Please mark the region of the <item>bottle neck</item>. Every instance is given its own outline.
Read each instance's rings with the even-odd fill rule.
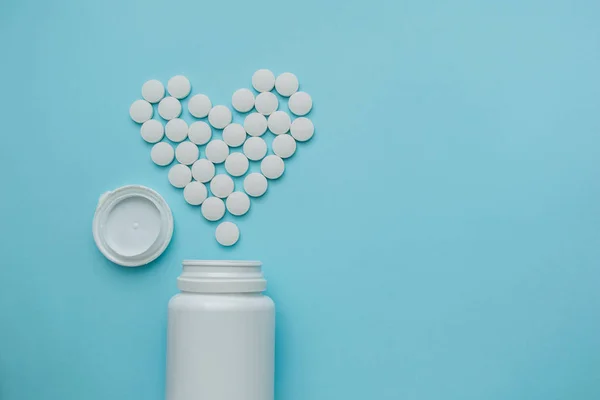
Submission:
[[[199,293],[214,293],[241,294],[260,293],[266,290],[266,281],[261,270],[261,263],[257,261],[215,261],[185,260],[183,263],[183,270],[181,274],[178,278],[178,287],[182,292]]]

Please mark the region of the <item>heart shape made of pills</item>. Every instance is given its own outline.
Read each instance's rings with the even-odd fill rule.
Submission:
[[[268,188],[268,181],[281,178],[285,169],[285,160],[296,152],[298,142],[307,142],[314,135],[314,125],[306,115],[312,110],[312,97],[307,93],[299,90],[299,82],[294,74],[286,72],[276,76],[269,69],[260,69],[252,75],[252,90],[247,88],[238,89],[232,94],[231,105],[238,115],[244,118],[242,123],[233,122],[234,113],[227,105],[214,105],[206,94],[195,94],[191,96],[191,83],[184,75],[178,75],[170,78],[166,88],[159,80],[150,80],[144,83],[141,90],[142,98],[134,101],[130,107],[129,113],[133,121],[141,125],[140,132],[143,139],[152,145],[151,160],[158,166],[165,167],[169,166],[168,179],[174,187],[182,189],[184,198],[190,205],[200,206],[202,214],[207,221],[220,221],[228,212],[234,216],[243,216],[250,209],[251,199],[264,195]],[[231,222],[222,222],[216,227],[215,237],[222,246],[233,246],[238,240],[240,235],[238,226]],[[187,99],[187,110],[193,122],[189,124],[182,118],[183,99]],[[251,162],[260,162],[260,172],[247,173]],[[262,138],[268,131],[275,136],[270,145]],[[290,113],[280,110],[280,100],[286,101]],[[243,180],[243,190],[236,190],[234,179]],[[226,173],[216,173],[215,165],[223,164]],[[220,133],[215,139],[213,129]],[[157,113],[159,118],[152,119]]]

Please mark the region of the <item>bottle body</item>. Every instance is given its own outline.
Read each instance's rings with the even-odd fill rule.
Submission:
[[[256,291],[229,293],[224,288],[212,293],[205,285],[201,292],[186,291],[190,288],[180,281],[180,287],[186,287],[185,291],[173,297],[169,303],[167,342],[167,369],[166,400],[273,400],[274,370],[275,309],[273,301],[268,297]],[[204,279],[205,284],[209,281]]]

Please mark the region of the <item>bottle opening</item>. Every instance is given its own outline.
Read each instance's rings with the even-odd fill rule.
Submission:
[[[262,263],[258,261],[214,260],[183,260],[183,272],[178,279],[178,288],[182,291],[186,292],[207,293],[256,293],[266,291],[266,282],[261,269]]]

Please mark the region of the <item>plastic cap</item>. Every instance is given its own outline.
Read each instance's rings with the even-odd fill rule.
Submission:
[[[162,254],[170,242],[173,232],[173,219],[171,211],[167,203],[158,193],[151,189],[143,186],[132,185],[122,187],[110,192],[106,193],[101,197],[94,216],[93,225],[93,236],[98,248],[106,258],[117,264],[128,267],[135,267],[147,264],[154,260]]]

